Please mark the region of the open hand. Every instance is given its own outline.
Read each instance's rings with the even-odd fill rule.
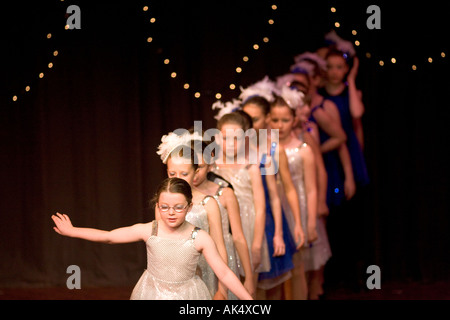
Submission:
[[[54,222],[56,226],[52,228],[58,233],[65,236],[69,236],[70,235],[70,231],[74,228],[68,216],[64,214],[56,213],[56,215],[52,215],[51,217]]]

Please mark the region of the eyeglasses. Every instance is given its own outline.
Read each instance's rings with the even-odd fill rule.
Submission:
[[[184,211],[188,206],[189,205],[178,204],[174,206],[169,206],[165,204],[161,205],[158,204],[158,207],[161,212],[167,212],[172,208],[175,212],[179,213],[183,213]]]

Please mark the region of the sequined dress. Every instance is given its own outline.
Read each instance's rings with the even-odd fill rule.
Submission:
[[[192,232],[190,237],[183,239],[173,239],[163,238],[158,236],[158,224],[156,220],[152,222],[152,233],[146,242],[147,254],[147,268],[142,275],[134,288],[130,300],[210,300],[211,296],[208,289],[205,284],[196,274],[197,264],[200,254],[195,248],[194,242],[199,228],[195,227]]]
[[[214,172],[230,182],[233,187],[237,199],[239,204],[240,214],[243,232],[249,248],[250,262],[252,257],[250,247],[253,242],[253,238],[255,219],[255,211],[252,186],[250,175],[247,167],[233,168],[223,168],[216,166]],[[255,272],[266,272],[270,270],[270,261],[267,243],[265,235],[264,236],[261,249],[261,263],[255,271],[252,264],[252,269]],[[238,258],[238,265],[240,273],[243,277],[246,274]]]
[[[188,222],[197,227],[209,233],[210,230],[209,225],[207,212],[204,207],[208,201],[213,198],[210,196],[206,196],[200,203],[194,204],[191,210],[187,214],[185,218]],[[218,287],[218,282],[217,277],[207,262],[203,255],[200,255],[198,263],[202,279],[206,285],[210,292],[211,296],[214,296],[217,291]]]
[[[301,149],[307,146],[304,142],[300,146],[293,148],[285,148],[292,180],[297,190],[300,205],[301,221],[302,226],[305,236],[305,243],[301,250],[305,271],[317,270],[326,263],[331,256],[331,251],[326,230],[323,219],[317,219],[316,226],[318,239],[312,243],[308,243],[308,234],[307,229],[308,223],[308,210],[305,183],[304,182],[304,169],[303,160],[300,153]],[[280,197],[282,202],[282,206],[286,214],[286,215],[292,235],[294,236],[295,221],[284,191],[280,177],[278,177],[277,182],[280,193]]]
[[[214,196],[218,204],[220,210],[222,221],[222,228],[224,241],[227,253],[228,266],[239,278],[239,270],[236,256],[236,251],[233,240],[232,235],[230,232],[230,227],[228,213],[226,208],[222,205],[220,201],[220,197],[223,192],[223,186],[219,186],[218,190]],[[237,300],[238,298],[228,289],[228,300]]]

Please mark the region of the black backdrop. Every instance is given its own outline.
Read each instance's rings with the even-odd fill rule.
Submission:
[[[273,1],[279,8],[273,12],[270,1],[183,2],[153,1],[90,2],[74,1],[81,8],[81,30],[64,30],[68,3],[56,1],[15,3],[2,10],[1,20],[2,48],[1,96],[0,237],[0,286],[64,286],[67,278],[66,269],[72,263],[81,267],[83,286],[134,285],[147,263],[143,244],[110,246],[61,237],[53,232],[50,215],[57,211],[69,214],[75,225],[108,229],[148,221],[153,217],[147,202],[155,187],[165,176],[164,168],[155,152],[162,135],[177,128],[190,128],[196,120],[202,120],[204,130],[215,125],[211,108],[216,93],[220,92],[224,101],[235,97],[239,92],[228,89],[230,83],[245,86],[267,75],[274,77],[288,71],[293,55],[320,47],[324,35],[337,20],[342,24],[338,32],[347,38],[362,41],[357,51],[362,61],[357,84],[363,91],[367,111],[364,117],[367,159],[372,180],[364,225],[359,226],[367,236],[368,263],[381,266],[383,280],[440,280],[448,277],[449,263],[448,170],[446,153],[449,143],[446,93],[449,87],[447,5],[440,2],[422,4],[375,2],[382,10],[382,30],[368,30],[365,24],[369,2],[327,1],[312,4],[301,1]],[[234,71],[238,65],[244,69],[240,75]],[[259,43],[260,50],[252,50],[253,43]],[[357,37],[350,35],[353,28],[358,29]],[[333,4],[338,9],[335,14],[329,10]],[[186,81],[192,86],[187,90],[182,87]],[[199,99],[193,98],[196,91],[202,93]],[[241,62],[244,55],[249,57],[248,63]],[[276,22],[272,25],[266,23],[271,17]],[[268,44],[261,41],[265,35],[269,38]],[[378,63],[381,58],[386,62],[382,68]],[[150,5],[147,12],[142,11],[143,5]],[[170,77],[171,71],[177,73],[175,80]],[[413,73],[411,64],[416,64],[418,69]],[[39,72],[44,72],[44,79],[38,79]],[[439,56],[442,51],[447,53],[446,59]],[[398,63],[389,63],[394,55]],[[157,18],[155,23],[148,22],[151,17]],[[432,54],[434,63],[426,62]],[[150,35],[154,42],[146,42]]]

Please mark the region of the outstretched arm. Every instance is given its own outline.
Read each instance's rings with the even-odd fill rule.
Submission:
[[[195,246],[197,250],[202,252],[206,260],[214,272],[217,276],[220,282],[222,283],[237,296],[240,300],[252,300],[252,296],[248,292],[237,277],[229,267],[223,262],[212,238],[204,231],[200,230],[197,235],[195,242]]]
[[[55,224],[54,230],[61,235],[96,242],[100,242],[110,244],[125,243],[136,242],[142,240],[146,240],[150,234],[151,227],[147,224],[138,224],[128,227],[120,228],[110,231],[88,228],[79,228],[73,226],[68,216],[64,214],[57,213],[51,217]]]

